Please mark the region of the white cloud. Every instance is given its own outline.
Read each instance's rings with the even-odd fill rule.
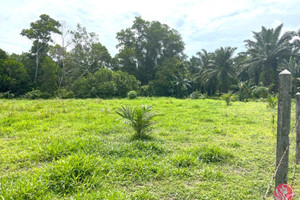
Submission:
[[[67,0],[63,1],[59,0],[16,0],[14,1],[9,1],[2,5],[0,9],[0,48],[11,53],[13,52],[18,53],[29,50],[31,45],[30,41],[20,35],[21,30],[25,28],[29,28],[30,23],[37,20],[40,14],[46,13],[55,19],[64,21],[72,27],[79,23],[87,28],[88,32],[94,32],[98,34],[100,38],[100,42],[106,46],[113,56],[117,51],[115,47],[117,43],[116,34],[120,30],[131,26],[135,16],[141,15],[143,19],[151,21],[155,20],[167,24],[171,27],[179,31],[186,45],[186,53],[190,56],[194,55],[203,48],[212,51],[222,46],[235,46],[242,50],[244,45],[243,40],[252,38],[252,31],[259,31],[261,26],[270,27],[274,27],[283,22],[285,30],[296,30],[300,27],[297,20],[300,16],[298,10],[300,3],[298,0],[230,0],[225,1],[213,0],[154,0],[150,1],[130,0],[125,1],[121,0],[100,1],[88,0],[84,1],[80,0]]]

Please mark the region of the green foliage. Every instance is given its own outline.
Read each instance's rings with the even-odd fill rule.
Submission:
[[[200,148],[195,150],[194,152],[197,156],[198,159],[204,162],[209,163],[213,163],[222,162],[228,159],[233,158],[233,154],[227,150],[221,148],[213,145],[212,146],[208,145],[209,146],[204,146]]]
[[[72,81],[76,81],[82,77],[86,77],[89,73],[93,74],[103,68],[110,68],[112,59],[106,47],[102,45],[99,41],[98,35],[93,32],[89,33],[87,32],[86,28],[78,24],[75,30],[71,30],[69,31],[74,47],[70,52],[67,58],[68,58],[70,63],[69,65],[72,66],[69,73],[69,77]]]
[[[57,91],[56,89],[54,96],[59,98],[62,99],[68,99],[73,98],[75,97],[74,92],[70,91],[66,89],[58,89]]]
[[[239,87],[238,96],[240,101],[249,101],[247,100],[251,97],[252,91],[252,83],[251,81],[248,81],[244,82],[239,82],[238,87]]]
[[[231,105],[232,97],[233,97],[233,93],[231,92],[229,93],[227,93],[222,95],[222,99],[225,101],[227,106]]]
[[[48,93],[52,95],[54,95],[54,92],[58,89],[58,85],[57,80],[58,80],[58,76],[57,76],[59,68],[58,67],[49,57],[46,57],[41,64],[42,68],[41,82],[39,88],[42,92]]]
[[[15,97],[16,96],[12,93],[8,91],[6,92],[0,93],[0,98],[9,99],[11,99]]]
[[[26,93],[23,97],[23,98],[28,99],[37,99],[41,98],[42,94],[43,93],[39,90],[34,90],[34,89],[31,91]]]
[[[53,19],[48,15],[44,14],[42,14],[41,16],[40,14],[40,19],[30,24],[30,29],[23,29],[21,33],[22,36],[25,36],[29,38],[30,39],[36,40],[40,42],[46,43],[50,41],[51,41],[51,33],[59,33],[61,32],[57,29],[60,25],[61,24],[57,21]]]
[[[259,86],[255,86],[257,87],[253,87],[252,93],[255,98],[267,98],[269,94],[269,89],[267,87]]]
[[[8,56],[4,50],[0,49],[0,59],[8,59]]]
[[[147,85],[150,81],[154,79],[156,71],[155,66],[162,66],[164,61],[169,59],[173,57],[183,57],[184,44],[180,35],[176,30],[170,28],[168,25],[155,21],[150,22],[142,19],[141,17],[136,17],[131,27],[121,31],[117,33],[117,38],[119,42],[118,46],[119,52],[116,56],[121,69],[127,72],[132,75],[135,75],[142,85]]]
[[[48,48],[49,44],[48,43],[53,41],[51,37],[52,35],[53,34],[58,33],[56,34],[61,34],[61,33],[58,28],[62,25],[57,21],[53,19],[48,15],[44,14],[42,14],[41,16],[40,14],[40,19],[35,22],[32,22],[29,29],[23,29],[21,33],[22,36],[24,36],[33,41],[33,45],[31,49],[31,52],[35,58],[34,81],[36,83],[38,83],[38,78],[40,65],[40,61],[43,57],[48,52]]]
[[[54,163],[51,167],[46,173],[47,185],[48,188],[56,193],[63,195],[68,195],[78,191],[81,189],[86,188],[93,187],[90,184],[93,177],[96,171],[98,163],[92,156],[81,154],[76,154],[64,159],[60,160]]]
[[[268,95],[267,98],[267,103],[268,103],[267,107],[273,110],[276,109],[277,104],[278,100],[277,96],[273,95],[275,96]]]
[[[192,93],[188,96],[192,99],[202,99],[203,97],[203,96],[200,91],[196,91]]]
[[[278,97],[274,95],[275,96],[268,95],[267,100],[267,108],[269,108],[272,112],[272,122],[273,126],[275,123],[276,110],[277,112],[276,108],[278,103]],[[274,133],[274,129],[273,127],[273,131]]]
[[[126,97],[128,92],[132,90],[137,90],[140,84],[140,83],[133,75],[129,75],[128,73],[120,71],[117,71],[113,73],[113,82],[115,83],[116,91],[115,96],[124,97]]]
[[[127,95],[128,99],[133,99],[137,98],[137,92],[135,91],[129,91]]]
[[[123,118],[123,122],[126,124],[130,125],[134,130],[137,137],[138,138],[142,138],[145,134],[145,133],[151,124],[153,123],[152,120],[155,115],[152,111],[152,106],[142,106],[138,107],[122,106],[116,112],[117,114]]]
[[[24,66],[20,63],[10,59],[0,59],[0,92],[9,92],[14,94],[18,96],[23,94],[27,91],[28,87],[28,75],[26,70]]]
[[[138,95],[141,96],[147,97],[148,96],[152,96],[151,87],[148,85],[142,85],[144,86],[140,86],[138,90]]]
[[[93,98],[97,97],[101,98],[120,97],[126,97],[129,91],[138,89],[139,83],[134,76],[127,74],[129,73],[119,71],[115,72],[105,68],[102,68],[93,74],[89,73],[87,77],[82,77],[75,82],[72,88],[72,90],[77,98]]]
[[[245,62],[244,67],[248,70],[254,72],[252,76],[254,75],[254,79],[256,79],[256,84],[261,81],[264,86],[270,86],[271,84],[275,84],[275,89],[277,88],[278,84],[277,72],[280,62],[285,59],[288,60],[292,54],[293,45],[291,41],[297,33],[291,31],[281,34],[283,23],[274,29],[268,29],[263,26],[260,32],[253,32],[254,36],[254,40],[245,40],[246,43],[247,53],[249,55],[249,59]]]
[[[227,93],[231,84],[232,84],[235,78],[235,71],[233,63],[233,55],[236,48],[228,47],[225,48],[221,47],[214,52],[209,54],[205,51],[199,53],[203,60],[207,60],[205,63],[204,61],[202,67],[201,65],[202,70],[200,71],[199,76],[201,79],[202,84],[206,86],[207,87],[212,87],[219,90],[219,92]]]
[[[153,91],[152,92],[157,96],[171,96],[182,97],[188,94],[188,90],[190,87],[190,82],[185,76],[186,72],[186,68],[184,63],[179,59],[175,57],[172,58],[168,59],[167,59],[160,65],[155,66],[156,71],[155,75],[155,79],[150,82]]]
[[[172,158],[172,162],[174,165],[175,166],[181,168],[190,167],[194,165],[196,165],[196,158],[188,154],[181,154],[177,155]]]
[[[298,59],[298,61],[294,58],[292,56],[288,59],[290,60],[284,59],[280,64],[278,70],[280,72],[286,69],[287,70],[292,74],[292,90],[293,94],[296,94],[297,92],[297,88],[299,84],[300,70],[300,63]]]

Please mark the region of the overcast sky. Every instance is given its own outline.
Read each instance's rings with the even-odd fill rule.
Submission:
[[[75,28],[76,24],[78,23],[87,28],[87,32],[94,32],[99,35],[100,42],[107,47],[113,57],[117,52],[116,45],[117,44],[116,33],[131,26],[135,16],[140,16],[144,19],[150,21],[159,21],[166,24],[175,29],[180,33],[185,44],[185,53],[190,57],[194,55],[203,48],[210,52],[222,46],[229,46],[238,48],[237,52],[245,51],[244,40],[253,38],[252,31],[260,31],[262,26],[269,28],[275,27],[282,23],[284,24],[284,31],[289,30],[298,30],[300,27],[300,0],[150,0],[70,0],[0,0],[1,4],[0,11],[0,48],[10,53],[20,53],[29,51],[31,45],[31,41],[20,35],[21,31],[30,27],[30,23],[38,20],[41,14],[46,14],[55,19],[61,21],[65,21],[68,26]]]

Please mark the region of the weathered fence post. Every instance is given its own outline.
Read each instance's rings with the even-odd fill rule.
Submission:
[[[286,150],[287,150],[286,154],[283,159],[281,164],[277,171],[276,178],[275,188],[280,184],[287,183],[288,165],[289,152],[288,148],[289,144],[290,122],[291,116],[291,91],[292,87],[291,80],[291,73],[287,70],[283,70],[279,75],[278,101],[278,110],[277,133],[277,141],[276,164],[277,167],[283,155]]]
[[[300,113],[300,93],[297,93],[296,96],[296,163],[299,164],[300,160],[300,119],[299,121]]]

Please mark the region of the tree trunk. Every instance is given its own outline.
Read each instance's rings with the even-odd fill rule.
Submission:
[[[35,79],[34,80],[37,85],[38,70],[39,64],[39,44],[37,41],[37,45],[36,60],[36,64],[35,75]]]

